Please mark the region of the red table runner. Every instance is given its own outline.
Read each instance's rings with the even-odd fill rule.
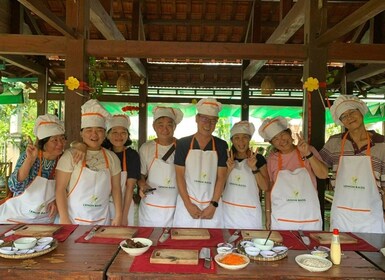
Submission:
[[[150,264],[150,258],[152,253],[155,248],[151,247],[147,252],[142,255],[135,257],[131,266],[129,272],[142,272],[154,273],[152,272],[161,273],[166,273],[170,274],[174,273],[183,274],[204,274],[204,273],[208,274],[212,274],[216,273],[216,263],[213,257],[212,264],[212,269],[207,269],[203,266],[204,262],[204,259],[199,259],[198,265],[191,265],[169,264]],[[183,247],[183,249],[195,249],[197,248],[189,248]]]
[[[56,232],[51,236],[60,242],[64,242],[78,226],[77,224],[60,224],[61,228]],[[13,241],[23,236],[17,235],[17,233],[16,233],[8,237],[4,238],[4,241]],[[19,226],[20,225],[15,225],[14,229],[15,228]],[[13,228],[6,231],[7,232],[13,229]]]
[[[287,247],[293,250],[308,250],[302,242],[297,231],[279,231],[283,238],[283,244]],[[346,233],[357,239],[357,243],[351,244],[341,244],[341,251],[362,251],[375,252],[379,250],[368,243],[364,240],[351,233]],[[311,251],[316,246],[320,246],[321,244],[309,236],[309,232],[304,232],[304,234],[310,238],[311,244],[307,246]],[[331,246],[325,245],[321,245],[324,246],[329,247]]]
[[[224,241],[223,232],[222,234],[222,229],[208,229],[208,230],[210,234],[210,239],[206,240],[177,240],[171,239],[171,236],[165,241],[162,243],[158,242],[157,246],[162,247],[173,247],[178,248],[178,247],[182,248],[189,247],[195,248],[210,247],[217,247],[218,242],[219,243],[223,243]]]
[[[92,229],[90,229],[77,239],[74,241],[77,243],[88,243],[107,244],[120,244],[121,241],[125,239],[126,238],[107,238],[99,237],[95,236],[89,240],[84,239],[86,236]],[[135,237],[139,237],[148,238],[151,234],[153,232],[153,228],[145,227],[141,228],[138,228],[138,230],[136,234],[135,233]]]

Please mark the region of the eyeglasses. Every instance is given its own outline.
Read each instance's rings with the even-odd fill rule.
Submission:
[[[209,124],[214,125],[218,122],[218,118],[212,119],[202,115],[199,115],[200,120],[205,123],[211,123]]]
[[[56,145],[59,143],[64,143],[66,141],[66,137],[64,136],[52,136],[54,137],[49,137],[51,138],[47,141],[51,143],[52,143]]]
[[[355,114],[359,112],[358,109],[353,109],[348,111],[347,111],[343,114],[340,116],[339,120],[342,122],[346,121],[349,118]]]

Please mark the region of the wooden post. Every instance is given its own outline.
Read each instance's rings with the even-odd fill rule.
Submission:
[[[243,80],[241,77],[241,104],[242,104],[241,109],[241,120],[249,120],[249,93],[250,95],[249,89],[249,85],[247,80]],[[248,65],[249,61],[244,61],[242,67],[242,71],[241,76],[242,78],[243,76],[243,70],[246,69],[247,65]]]
[[[139,131],[138,148],[144,143],[147,141],[147,135],[148,115],[147,113],[148,109],[148,105],[147,100],[148,90],[147,92],[148,85],[147,78],[145,78],[145,82],[144,84],[140,84],[139,89]]]

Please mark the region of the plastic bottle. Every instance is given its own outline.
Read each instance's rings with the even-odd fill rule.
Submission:
[[[339,265],[341,261],[341,248],[340,243],[339,230],[337,229],[333,229],[333,233],[331,242],[330,255],[331,260],[335,265]]]

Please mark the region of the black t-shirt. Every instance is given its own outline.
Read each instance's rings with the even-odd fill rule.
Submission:
[[[267,163],[265,158],[264,156],[260,154],[256,154],[257,161],[256,166],[258,170],[260,168]],[[240,162],[244,160],[246,159],[241,159],[235,158],[235,161],[236,159],[239,163]]]
[[[181,166],[185,166],[186,158],[190,148],[191,142],[194,136],[195,135],[184,137],[178,140],[177,141],[174,162],[175,164]],[[215,144],[215,149],[217,153],[218,157],[218,167],[226,167],[227,155],[227,149],[228,147],[226,142],[218,137],[212,136]],[[203,150],[206,151],[213,151],[213,142],[211,139],[210,141]],[[193,149],[200,149],[199,144],[195,138],[194,140]]]
[[[140,178],[140,160],[138,152],[133,149],[129,147],[125,150],[126,156],[127,177],[128,178],[130,178],[139,180]],[[123,172],[123,152],[118,152],[116,154],[120,160],[122,169]]]

